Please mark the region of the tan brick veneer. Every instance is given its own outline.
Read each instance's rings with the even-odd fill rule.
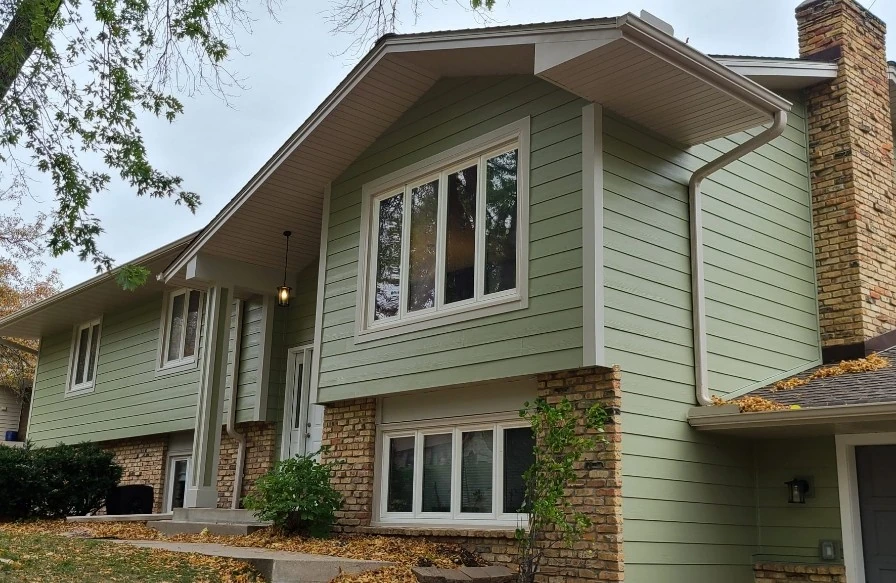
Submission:
[[[884,44],[885,24],[853,0],[819,0],[801,4],[796,12],[799,29],[800,57],[827,60],[835,57],[839,46],[838,77],[809,89],[807,93],[809,146],[821,332],[824,347],[854,344],[896,329],[896,306],[893,301],[896,288],[896,216],[892,200],[894,164],[887,67]]]
[[[755,583],[846,583],[845,567],[836,565],[802,565],[771,563],[755,565],[754,569]]]
[[[583,460],[578,469],[579,478],[568,493],[575,505],[590,516],[594,524],[571,550],[560,543],[547,551],[539,580],[548,583],[575,581],[624,581],[624,571],[621,502],[621,432],[619,410],[621,403],[620,373],[618,369],[588,368],[543,374],[538,377],[538,394],[553,402],[567,397],[580,412],[598,401],[612,412],[611,422],[605,428],[606,442]],[[422,536],[432,540],[461,544],[481,555],[486,561],[513,566],[516,560],[516,545],[512,531],[493,531],[470,529],[370,527],[373,494],[376,423],[376,400],[358,399],[330,404],[325,413],[323,442],[329,449],[324,459],[346,461],[335,471],[334,484],[346,497],[347,503],[339,518],[340,530],[370,532],[409,537]]]
[[[120,485],[149,485],[153,487],[154,501],[153,512],[161,512],[163,504],[164,486],[167,453],[169,440],[167,435],[156,435],[104,442],[100,444],[104,449],[113,452],[116,462],[124,468]]]
[[[241,501],[251,489],[258,478],[272,468],[274,462],[277,445],[276,440],[276,428],[274,423],[257,422],[237,424],[236,429],[246,437],[246,455],[243,482],[241,490]],[[237,442],[230,438],[224,430],[222,433],[218,472],[218,508],[231,508],[233,484],[236,467]]]

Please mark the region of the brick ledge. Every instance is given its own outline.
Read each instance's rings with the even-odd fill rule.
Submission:
[[[357,527],[354,531],[362,533],[389,536],[447,537],[480,538],[515,539],[515,529],[501,528],[490,529],[470,527],[430,527],[389,525],[391,526],[367,526]]]
[[[780,573],[817,574],[845,575],[845,566],[837,563],[797,563],[775,562],[761,562],[754,565],[754,570],[759,571],[768,571]]]

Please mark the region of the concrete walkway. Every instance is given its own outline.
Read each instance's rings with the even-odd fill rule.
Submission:
[[[321,555],[308,554],[249,547],[239,547],[208,543],[187,543],[156,541],[113,540],[112,542],[175,552],[193,553],[238,559],[251,564],[271,583],[327,583],[342,573],[352,574],[377,569],[392,564],[382,562],[359,560]]]

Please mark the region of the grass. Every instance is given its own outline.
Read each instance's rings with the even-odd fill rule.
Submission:
[[[66,583],[70,582],[185,583],[201,582],[212,583],[225,582],[236,583],[259,581],[247,565],[233,560],[139,548],[107,541],[65,537],[47,534],[8,533],[0,530],[0,583]]]

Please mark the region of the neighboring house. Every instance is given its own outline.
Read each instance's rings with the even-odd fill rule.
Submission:
[[[648,15],[384,37],[209,226],[197,234],[138,259],[160,277],[134,293],[120,291],[107,273],[0,321],[0,335],[42,340],[28,434],[39,445],[92,439],[117,452],[127,483],[148,483],[156,488],[156,507],[230,507],[276,459],[325,448],[325,459],[340,460],[334,484],[347,495],[340,528],[467,542],[491,561],[510,562],[531,433],[517,413],[527,399],[568,396],[580,407],[599,401],[611,412],[607,444],[587,462],[571,495],[596,524],[574,551],[549,554],[544,569],[557,580],[655,582],[834,581],[856,583],[885,581],[894,559],[888,492],[896,491],[893,447],[864,447],[896,442],[893,407],[846,400],[834,406],[808,395],[803,410],[747,414],[708,405],[710,395],[739,397],[820,365],[895,344],[896,315],[891,95],[896,96],[896,78],[885,62],[883,23],[852,0],[813,0],[798,7],[801,59],[706,56],[671,35],[671,28]],[[806,504],[787,503],[793,477],[811,485]],[[856,375],[837,379],[855,393],[875,384]],[[892,401],[886,386],[863,401]],[[292,232],[284,280],[284,231]],[[291,301],[277,307],[278,286]]]

